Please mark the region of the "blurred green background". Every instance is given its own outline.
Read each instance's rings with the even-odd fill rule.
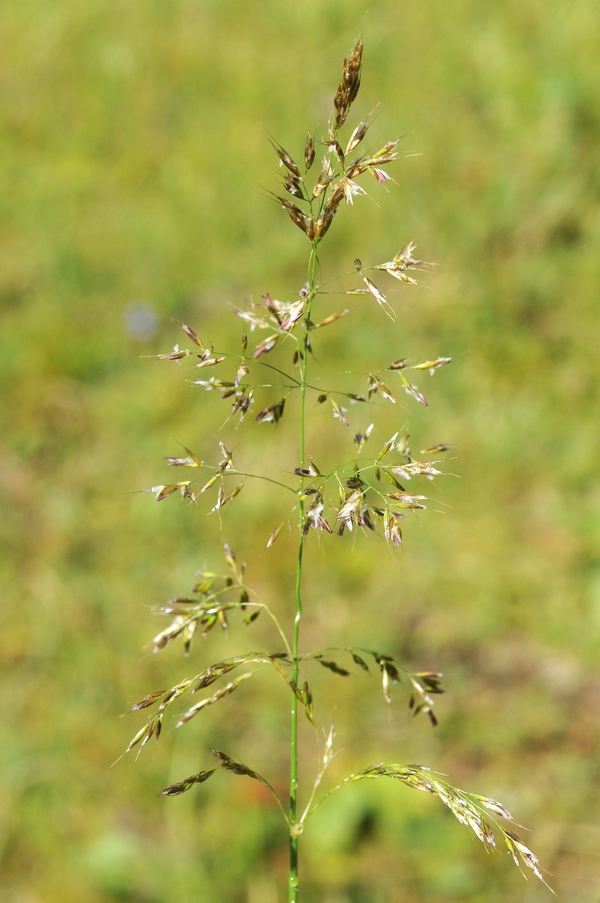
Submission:
[[[394,328],[373,301],[351,299],[352,315],[324,331],[315,348],[323,372],[364,371],[408,354],[414,361],[449,353],[457,359],[432,379],[417,380],[431,401],[429,410],[383,404],[373,442],[379,445],[409,420],[414,448],[455,443],[448,475],[429,488],[443,514],[407,522],[403,551],[394,558],[379,537],[311,538],[307,560],[305,647],[366,642],[401,657],[410,667],[445,671],[451,692],[439,701],[440,727],[408,721],[405,689],[396,688],[390,714],[375,679],[314,674],[318,726],[328,728],[333,718],[339,750],[331,780],[376,761],[421,762],[446,773],[457,786],[498,797],[531,829],[526,838],[548,869],[560,898],[572,903],[596,902],[600,893],[600,483],[598,481],[598,293],[600,288],[600,44],[595,3],[355,0],[3,0],[0,53],[0,463],[2,742],[0,744],[1,903],[277,903],[285,898],[286,838],[260,785],[224,774],[179,799],[156,798],[165,784],[210,766],[208,747],[217,746],[283,785],[286,779],[287,693],[265,673],[174,735],[110,768],[142,720],[116,717],[146,694],[231,653],[278,644],[265,621],[196,643],[189,663],[178,646],[152,657],[150,640],[164,625],[150,609],[176,594],[186,594],[202,566],[221,570],[219,522],[173,498],[160,505],[133,491],[172,479],[161,456],[179,454],[178,442],[215,459],[216,433],[226,416],[219,399],[190,386],[184,367],[138,359],[182,340],[171,318],[187,322],[219,348],[239,343],[239,323],[229,307],[266,292],[291,300],[304,280],[308,244],[282,211],[263,197],[277,179],[270,133],[300,157],[307,128],[324,129],[343,58],[364,27],[363,86],[353,112],[354,122],[380,104],[368,139],[373,147],[410,130],[402,146],[411,156],[389,167],[399,184],[341,211],[321,253],[325,275],[388,260],[412,238],[421,255],[442,265],[416,289],[398,284]],[[386,782],[364,782],[331,798],[308,828],[302,841],[305,903],[531,902],[550,898],[533,877],[525,883],[506,855],[490,857],[435,799]],[[295,545],[284,533],[270,552],[263,549],[273,527],[287,515],[279,493],[248,488],[223,519],[224,536],[248,563],[248,579],[289,623]],[[237,464],[283,474],[296,464],[292,419],[218,435],[235,447]],[[350,434],[320,409],[312,411],[311,450],[317,462],[349,458]],[[304,789],[313,781],[315,745],[309,731],[302,735]],[[344,297],[322,302],[323,316],[346,305]],[[353,426],[365,428],[369,413],[352,408]]]

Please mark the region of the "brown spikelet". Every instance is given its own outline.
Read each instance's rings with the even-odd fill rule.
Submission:
[[[360,84],[363,45],[363,41],[359,40],[352,51],[344,60],[341,80],[334,99],[334,105],[336,112],[334,123],[334,128],[336,132],[345,122],[351,105],[357,96]]]
[[[323,238],[331,225],[336,214],[340,204],[344,197],[344,190],[342,185],[338,185],[333,192],[326,204],[314,227],[314,237]]]
[[[280,196],[276,195],[276,199],[287,212],[292,222],[300,228],[307,236],[311,241],[315,236],[315,225],[312,217],[306,215],[295,205],[290,201]]]
[[[334,151],[342,167],[345,165],[345,155],[341,146],[336,139],[332,139],[324,143],[328,146]]]
[[[195,784],[203,783],[211,777],[215,773],[215,769],[210,769],[189,777],[180,782],[171,785],[164,789],[160,795],[171,796],[176,796],[188,791]]]
[[[315,157],[315,151],[313,139],[309,131],[307,138],[304,155],[305,167],[307,171],[311,168]]]
[[[302,184],[302,180],[298,178],[291,173],[285,173],[283,184],[286,190],[293,196],[301,200],[305,200],[305,197]]]
[[[313,190],[313,197],[316,198],[324,191],[331,182],[333,178],[333,169],[328,156],[326,156],[323,161],[322,168]]]
[[[283,165],[297,178],[300,179],[301,175],[299,168],[285,148],[277,142],[271,139],[271,143]]]
[[[279,401],[261,410],[255,419],[259,422],[269,422],[278,423],[281,418],[282,418],[285,406],[286,399],[284,398]]]

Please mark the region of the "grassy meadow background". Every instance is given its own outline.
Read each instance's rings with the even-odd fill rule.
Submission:
[[[368,15],[357,0],[271,0],[250,4],[232,0],[4,0],[0,14],[0,526],[1,548],[0,902],[5,903],[279,903],[285,896],[286,849],[277,813],[259,785],[223,774],[179,799],[156,798],[166,784],[210,766],[209,747],[217,746],[285,786],[288,696],[266,673],[176,734],[167,728],[159,745],[110,768],[142,721],[116,717],[142,696],[239,650],[279,646],[266,621],[197,643],[187,664],[176,645],[153,657],[149,640],[163,625],[151,608],[191,589],[197,569],[223,567],[218,521],[172,498],[161,504],[133,491],[170,480],[163,456],[178,454],[180,441],[211,461],[227,404],[185,382],[191,373],[173,363],[139,360],[182,341],[170,318],[186,321],[218,348],[238,346],[240,327],[230,308],[262,293],[290,300],[304,281],[308,243],[264,193],[278,176],[269,133],[300,157],[307,129],[323,130],[344,57],[364,27],[363,83],[353,122],[380,104],[368,139],[373,147],[404,132],[407,157],[389,168],[399,183],[387,194],[370,179],[369,194],[341,212],[321,249],[325,275],[387,260],[412,238],[422,256],[442,264],[418,289],[397,284],[394,328],[373,301],[349,298],[353,314],[316,337],[317,357],[324,371],[367,370],[399,357],[455,356],[452,366],[419,380],[431,407],[382,405],[374,443],[380,444],[409,420],[414,450],[445,441],[457,446],[432,492],[440,511],[406,523],[404,550],[392,557],[379,536],[309,539],[305,646],[364,644],[388,650],[414,668],[444,670],[451,692],[439,701],[440,727],[406,717],[406,689],[396,688],[390,714],[374,678],[314,673],[317,725],[337,724],[339,750],[330,779],[382,760],[426,763],[460,786],[501,799],[532,832],[525,837],[550,872],[560,900],[594,903],[600,894],[600,485],[599,478],[600,42],[595,2],[371,0]],[[526,884],[506,855],[490,857],[434,798],[386,782],[364,782],[330,799],[302,839],[305,903],[531,903],[551,898],[533,877]],[[248,579],[290,624],[295,543],[284,534],[265,552],[266,539],[287,512],[282,496],[249,486],[223,518],[223,535],[248,564]],[[248,421],[219,435],[236,447],[236,464],[284,475],[296,462],[291,416],[275,429]],[[350,435],[321,408],[314,410],[310,448],[317,462],[350,458]],[[316,758],[309,730],[302,737],[304,789],[310,785]],[[322,302],[323,316],[347,305],[334,295]],[[352,408],[353,426],[366,427],[369,415]]]

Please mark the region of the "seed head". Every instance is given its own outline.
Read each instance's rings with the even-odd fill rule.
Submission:
[[[315,225],[312,217],[306,215],[295,205],[290,201],[280,196],[275,196],[276,200],[286,209],[293,223],[304,232],[311,242],[315,234]]]
[[[323,160],[322,168],[319,176],[313,190],[313,197],[316,198],[324,191],[331,182],[333,178],[333,169],[329,158],[327,155]]]
[[[271,143],[281,162],[291,173],[299,179],[301,178],[301,174],[299,168],[290,155],[283,146],[271,139]]]
[[[334,100],[334,105],[336,112],[333,128],[337,131],[345,122],[351,105],[357,96],[360,85],[363,45],[363,41],[360,39],[344,61],[341,81],[338,87]]]
[[[330,226],[342,200],[345,196],[343,186],[338,185],[333,192],[326,204],[314,227],[314,236],[320,238],[324,237]]]
[[[355,149],[365,136],[368,128],[368,124],[366,120],[363,120],[354,130],[348,142],[346,150],[346,154],[350,153]]]
[[[307,139],[305,147],[304,157],[306,170],[308,171],[311,167],[313,163],[315,155],[314,142],[312,137],[310,133],[308,133]]]

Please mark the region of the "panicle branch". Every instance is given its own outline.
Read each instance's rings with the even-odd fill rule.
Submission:
[[[390,763],[378,763],[349,776],[333,788],[319,800],[308,815],[312,814],[330,795],[344,786],[361,780],[387,777],[400,782],[413,789],[435,795],[447,806],[458,821],[465,826],[491,851],[497,850],[497,836],[503,840],[512,859],[526,877],[521,867],[528,869],[554,893],[547,882],[537,857],[512,831],[505,828],[494,816],[497,816],[518,826],[517,822],[506,808],[494,799],[481,795],[469,793],[446,782],[424,765],[401,765]]]

